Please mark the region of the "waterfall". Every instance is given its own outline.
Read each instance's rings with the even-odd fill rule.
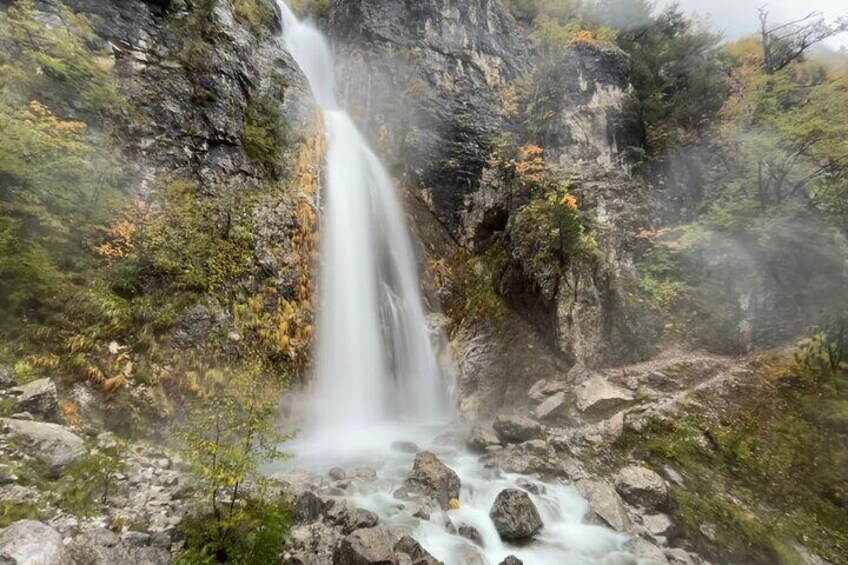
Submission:
[[[327,172],[320,247],[315,386],[309,418],[303,433],[320,441],[323,449],[350,449],[368,440],[374,429],[402,421],[435,422],[451,416],[453,403],[447,376],[438,363],[426,321],[413,242],[406,225],[402,205],[388,173],[336,99],[333,55],[326,39],[312,24],[299,21],[283,2],[278,0],[283,22],[283,39],[287,48],[308,79],[316,102],[323,112],[328,145],[326,160]]]

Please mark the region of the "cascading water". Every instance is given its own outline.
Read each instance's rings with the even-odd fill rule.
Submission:
[[[410,532],[428,552],[448,565],[496,565],[509,554],[517,555],[526,565],[583,564],[621,565],[634,563],[633,557],[620,552],[627,538],[608,529],[582,523],[589,506],[569,485],[549,484],[531,494],[546,526],[532,544],[512,545],[500,540],[488,512],[500,489],[516,486],[518,477],[483,468],[479,458],[438,437],[451,423],[453,400],[451,383],[438,364],[426,322],[413,248],[397,195],[388,174],[336,100],[333,60],[329,45],[317,29],[301,21],[279,0],[286,46],[305,74],[323,114],[328,141],[326,196],[322,217],[321,262],[317,328],[316,387],[312,393],[313,403],[305,428],[288,447],[295,455],[297,465],[325,474],[331,466],[365,464],[376,467],[377,478],[347,485],[346,497],[356,506],[377,512],[384,524]],[[392,495],[411,468],[413,455],[391,449],[392,440],[408,440],[435,453],[459,474],[462,484],[459,509],[447,515],[436,510],[429,520],[418,519]],[[476,527],[484,541],[482,547],[446,529],[446,520]]]
[[[388,421],[403,419],[430,421],[450,415],[452,400],[444,371],[440,370],[426,323],[413,245],[405,224],[402,208],[390,178],[347,114],[336,104],[333,57],[325,38],[312,25],[300,22],[281,1],[285,44],[305,74],[323,114],[328,139],[326,200],[323,212],[317,334],[315,403],[305,433],[316,437],[326,449],[354,449],[363,442],[371,442],[374,428]]]

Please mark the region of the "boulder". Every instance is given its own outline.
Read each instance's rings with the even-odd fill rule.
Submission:
[[[345,537],[334,553],[332,561],[334,565],[397,565],[398,559],[392,548],[388,533],[381,528],[376,527],[357,530]]]
[[[523,565],[523,562],[519,559],[513,555],[509,555],[498,565]]]
[[[564,392],[573,386],[569,382],[560,380],[553,381],[549,381],[542,379],[533,386],[528,393],[528,396],[531,402],[538,404],[542,403],[549,398],[561,392]]]
[[[540,439],[544,434],[544,428],[537,422],[529,418],[522,416],[500,416],[493,422],[493,428],[499,439],[504,443],[520,443],[535,439]]]
[[[479,453],[485,452],[489,447],[500,446],[500,441],[494,433],[479,425],[475,425],[472,429],[470,435],[466,441],[466,446],[472,451]]]
[[[310,491],[304,491],[295,498],[293,506],[292,515],[295,523],[302,524],[312,523],[320,517],[324,505],[322,499],[316,494]]]
[[[408,535],[403,537],[394,545],[394,551],[399,554],[403,554],[408,555],[413,565],[444,565],[429,553],[414,539]]]
[[[484,541],[482,536],[478,529],[473,526],[466,524],[460,524],[457,530],[458,535],[465,538],[479,546],[484,546]]]
[[[39,419],[52,422],[57,422],[59,418],[57,391],[56,387],[52,380],[48,378],[43,378],[31,382],[16,388],[19,395],[15,408],[15,412],[27,412]]]
[[[506,489],[497,496],[489,514],[502,540],[525,540],[531,538],[542,529],[543,523],[536,507],[527,492],[517,489]]]
[[[347,475],[344,469],[340,467],[334,467],[329,470],[328,476],[332,479],[337,481],[344,480]]]
[[[350,478],[359,480],[370,481],[376,480],[377,476],[377,470],[373,467],[363,465],[355,467],[349,470],[348,475]]]
[[[319,521],[312,524],[296,526],[292,528],[286,540],[286,549],[289,559],[283,562],[301,565],[326,564],[333,563],[333,555],[344,537],[338,529]]]
[[[417,494],[435,499],[443,510],[449,509],[451,500],[459,498],[461,482],[457,474],[440,460],[431,452],[424,451],[417,454],[412,471],[404,483],[403,490],[410,494]]]
[[[634,401],[634,396],[630,391],[614,385],[600,375],[589,378],[575,388],[576,404],[579,410],[588,416],[595,417],[603,417],[621,408]]]
[[[602,525],[610,527],[620,532],[625,532],[629,530],[630,524],[622,499],[611,485],[604,483],[585,479],[580,481],[575,485],[581,495],[589,502],[592,512],[590,518]]]
[[[566,419],[568,414],[569,403],[565,392],[559,392],[545,399],[539,406],[534,409],[534,415],[539,421],[552,423],[560,422]]]
[[[379,521],[379,517],[373,512],[359,508],[351,508],[345,500],[327,498],[324,507],[326,522],[340,528],[344,534],[348,534],[356,530],[364,528],[372,528],[378,525]]]
[[[663,508],[668,501],[668,490],[662,477],[650,469],[641,466],[631,465],[619,471],[615,478],[615,488],[624,500],[632,504],[645,508]]]
[[[672,532],[674,527],[672,522],[668,516],[664,514],[647,514],[642,516],[642,523],[646,530],[653,536],[668,537]]]
[[[21,441],[24,450],[47,465],[51,473],[55,475],[61,474],[62,470],[85,454],[85,448],[83,440],[68,429],[57,424],[12,419],[0,418],[0,432],[16,437]]]
[[[65,550],[62,536],[54,529],[40,522],[31,520],[21,520],[10,525],[0,531],[0,563],[7,565],[70,565],[71,562]]]

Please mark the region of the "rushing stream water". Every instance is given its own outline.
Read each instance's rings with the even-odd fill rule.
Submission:
[[[449,372],[440,369],[426,322],[414,250],[399,198],[387,172],[355,126],[349,115],[336,103],[333,55],[324,35],[308,23],[301,22],[278,0],[283,20],[283,38],[287,48],[306,75],[323,115],[329,145],[322,229],[315,388],[298,439],[286,447],[295,457],[294,465],[324,474],[333,466],[369,465],[377,470],[377,480],[355,482],[347,494],[353,505],[376,512],[384,524],[407,528],[426,550],[447,564],[497,564],[508,555],[515,554],[528,565],[633,563],[633,559],[620,552],[627,538],[608,529],[581,523],[590,508],[571,486],[547,483],[533,498],[546,525],[532,544],[519,546],[502,543],[487,513],[500,490],[515,486],[518,477],[493,471],[459,446],[447,446],[433,440],[455,422],[453,386]],[[452,523],[473,525],[483,537],[484,548],[444,529],[446,516],[438,513],[427,520],[419,520],[392,495],[411,469],[414,456],[390,448],[395,440],[412,441],[436,454],[462,478],[461,508],[449,512]]]

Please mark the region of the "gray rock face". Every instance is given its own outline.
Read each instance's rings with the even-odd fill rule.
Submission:
[[[21,392],[15,407],[15,412],[27,412],[39,419],[52,422],[57,422],[59,417],[58,408],[57,390],[53,381],[48,378],[43,378],[28,383],[17,388]]]
[[[492,432],[479,425],[475,425],[472,430],[470,435],[466,441],[467,447],[473,451],[480,453],[484,453],[487,448],[500,445],[500,439]]]
[[[412,471],[402,488],[411,494],[417,494],[435,499],[443,509],[449,508],[450,499],[459,498],[461,482],[457,474],[440,460],[432,452],[421,452],[416,456]]]
[[[544,428],[538,423],[529,418],[522,416],[499,416],[492,425],[499,439],[504,443],[521,443],[527,441],[541,438],[544,434]]]
[[[22,445],[30,454],[46,464],[52,473],[60,474],[62,470],[86,453],[83,440],[66,428],[57,424],[19,420],[0,418],[0,432],[8,434],[21,440]]]
[[[578,482],[576,486],[581,495],[587,499],[594,515],[590,518],[597,518],[604,524],[620,532],[629,531],[631,523],[621,498],[614,487],[605,483],[585,479]]]
[[[4,565],[72,565],[66,553],[61,535],[54,529],[40,522],[29,520],[23,520],[14,523],[0,531],[0,562]]]
[[[392,147],[400,149],[389,158],[396,163],[407,186],[420,188],[422,199],[455,235],[473,240],[487,230],[483,209],[477,218],[473,195],[477,190],[495,137],[507,128],[501,101],[501,91],[531,67],[527,42],[501,3],[484,0],[474,0],[458,3],[447,0],[420,2],[373,0],[343,0],[333,3],[330,26],[332,35],[350,47],[351,55],[342,73],[348,75],[350,96],[371,109],[369,125],[376,134],[387,133]]]
[[[636,465],[626,467],[617,474],[615,480],[615,487],[624,499],[630,503],[644,508],[655,509],[664,507],[668,501],[668,490],[662,477],[650,469]]]
[[[542,529],[543,523],[537,509],[527,493],[518,489],[506,489],[498,495],[491,509],[489,514],[502,540],[523,540],[531,538]]]
[[[333,565],[397,565],[398,559],[392,548],[389,536],[386,531],[380,528],[359,529],[344,538],[333,556]]]
[[[568,381],[558,380],[550,381],[546,379],[541,379],[532,387],[528,393],[528,397],[531,402],[538,404],[543,403],[552,396],[558,393],[567,391],[572,386]]]
[[[634,395],[629,391],[613,384],[600,375],[596,375],[580,384],[575,390],[577,408],[589,417],[602,417],[615,411],[634,401]]]
[[[568,398],[565,392],[558,392],[545,400],[538,406],[534,410],[534,416],[541,421],[545,422],[554,423],[560,422],[564,420],[568,417],[568,410],[570,403]]]

